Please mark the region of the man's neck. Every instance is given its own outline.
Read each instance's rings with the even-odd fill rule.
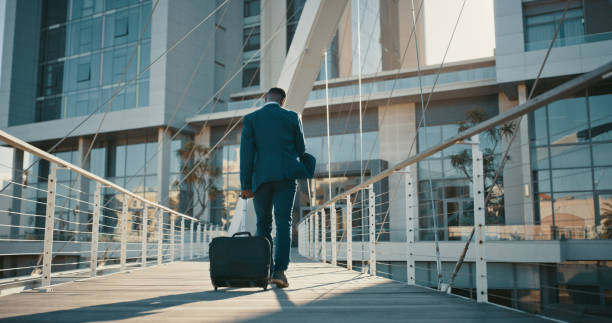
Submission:
[[[268,101],[266,102],[265,102],[263,106],[266,106],[271,104],[275,104],[281,106],[279,102],[273,101]]]

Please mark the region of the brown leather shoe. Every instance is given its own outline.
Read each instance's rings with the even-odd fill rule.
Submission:
[[[276,284],[277,289],[278,288],[285,288],[289,286],[289,284],[286,276],[283,271],[274,271],[270,280],[270,282]]]

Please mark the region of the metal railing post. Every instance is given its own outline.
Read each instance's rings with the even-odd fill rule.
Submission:
[[[205,224],[204,229],[204,237],[203,241],[204,245],[204,249],[207,256],[209,253],[209,239],[210,235],[209,228],[209,224]]]
[[[406,214],[406,233],[407,251],[406,255],[407,263],[407,281],[408,285],[416,285],[415,250],[415,239],[414,224],[416,220],[417,212],[417,205],[415,202],[416,197],[415,188],[415,183],[412,176],[412,166],[406,167],[404,176],[405,180],[406,208],[405,212]]]
[[[335,203],[331,203],[330,214],[330,219],[331,223],[330,226],[331,244],[332,248],[331,253],[331,264],[333,265],[337,265],[337,216],[335,207]]]
[[[310,241],[309,224],[309,217],[306,217],[304,221],[304,239],[305,237],[304,246],[304,255],[305,257],[309,257],[309,245]]]
[[[92,226],[91,244],[90,255],[90,277],[95,277],[97,273],[97,260],[99,237],[99,221],[101,210],[101,192],[102,186],[100,183],[96,183],[96,188],[94,192],[93,203]]]
[[[203,249],[201,243],[201,224],[199,223],[197,224],[196,235],[196,247],[199,251],[196,250],[196,257],[201,257],[203,253],[202,250]]]
[[[128,210],[127,195],[124,193],[123,198],[121,217],[121,231],[120,254],[120,269],[121,271],[125,270],[126,266],[127,238],[127,216]]]
[[[56,191],[57,166],[52,163],[48,180],[45,223],[44,239],[43,254],[42,287],[49,287],[51,284],[52,262],[53,256],[54,224],[55,203]]]
[[[298,241],[299,247],[299,251],[300,255],[304,256],[304,227],[305,221],[302,221],[299,225],[299,237]]]
[[[173,262],[175,259],[175,218],[174,214],[170,214],[170,225],[171,229],[170,246],[170,262]]]
[[[146,204],[144,204],[143,207],[142,217],[141,238],[141,261],[142,267],[146,267],[147,259],[147,250],[148,246],[147,242],[148,236],[148,208]]]
[[[473,182],[474,202],[474,215],[475,237],[477,253],[476,258],[476,278],[477,300],[478,303],[488,302],[487,266],[485,256],[485,214],[484,185],[483,162],[483,155],[479,147],[479,137],[476,135],[472,137]]]
[[[185,257],[185,218],[183,217],[181,217],[181,241],[180,245],[181,251],[180,260],[183,261]]]
[[[189,236],[190,242],[189,240],[190,255],[189,259],[194,259],[194,234],[195,236],[194,227],[194,222],[192,221],[190,221],[190,232]]]
[[[313,216],[314,216],[314,225],[313,229],[314,233],[314,259],[319,259],[317,258],[321,255],[320,251],[319,232],[319,213],[315,212]]]
[[[158,212],[157,228],[158,232],[157,251],[157,264],[160,265],[163,263],[163,238],[164,240],[163,233],[163,212],[159,207],[156,211]]]
[[[314,256],[314,246],[313,248],[314,242],[314,228],[313,224],[314,220],[312,216],[310,216],[308,220],[309,220],[308,230],[309,234],[309,244],[308,246],[309,250],[308,254],[310,258],[313,258]]]
[[[346,226],[346,230],[345,228],[347,242],[346,243],[346,249],[347,255],[346,253],[347,269],[352,271],[352,263],[353,265],[352,256],[352,203],[349,194],[346,198]]]
[[[376,216],[375,207],[375,195],[374,188],[373,184],[370,184],[368,189],[369,193],[369,220],[368,218],[369,226],[369,267],[370,275],[375,276],[377,271],[376,270],[376,225],[375,214]]]
[[[325,209],[322,209],[321,212],[321,259],[324,264],[327,260],[326,241],[326,214]]]

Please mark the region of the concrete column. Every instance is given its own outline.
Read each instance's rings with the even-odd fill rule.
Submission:
[[[280,75],[287,51],[287,31],[286,24],[287,12],[286,1],[268,0],[261,0],[261,45],[263,49],[261,52],[260,69],[260,80],[261,88],[265,90],[275,85]],[[266,47],[263,47],[266,42],[272,38],[274,37]]]
[[[413,146],[413,150],[409,151],[411,144],[416,136],[415,103],[402,103],[385,106],[378,106],[379,122],[379,150],[380,158],[388,162],[389,166],[395,164],[415,154],[416,152],[416,145]],[[406,221],[404,213],[406,209],[405,192],[405,185],[403,185],[403,174],[394,174],[389,177],[389,188],[390,196],[383,196],[393,200],[389,205],[390,209],[389,214],[389,225],[391,230],[390,237],[391,241],[405,241],[405,225]],[[417,184],[417,167],[411,167],[411,177]],[[415,221],[415,231],[418,225],[418,221]]]
[[[157,199],[158,203],[165,206],[169,205],[168,197],[169,191],[169,177],[170,149],[171,151],[170,143],[170,139],[171,135],[167,132],[165,132],[163,127],[158,128],[158,150],[159,152],[157,156],[157,174],[158,192]]]
[[[79,211],[77,220],[80,224],[78,230],[86,233],[89,223],[89,205],[84,201],[88,202],[90,186],[90,180],[85,178],[82,176],[78,176],[77,182],[74,186],[80,191],[77,198],[81,201],[78,206]],[[87,151],[91,144],[91,140],[83,137],[79,137],[78,142],[77,159],[76,163],[85,170],[89,171],[90,169],[91,153],[87,155]],[[88,235],[82,235],[81,238],[88,239]]]
[[[526,224],[534,224],[533,209],[531,175],[530,155],[528,129],[528,117],[523,117],[519,125],[515,130],[518,132],[508,152],[509,159],[506,163],[503,172],[503,180],[505,199],[505,224],[509,225]],[[499,105],[500,113],[504,112],[509,109],[513,108],[517,105],[526,101],[526,86],[522,84],[518,86],[518,101],[509,99],[503,92],[499,92]],[[509,140],[506,138],[502,138],[502,153],[508,148]]]
[[[531,178],[531,161],[529,141],[529,132],[528,128],[529,126],[528,117],[523,117],[520,124],[519,128],[521,159],[521,172],[524,190],[523,191],[523,204],[524,224],[534,224],[533,198],[532,200],[533,188]],[[521,84],[518,86],[519,96],[519,104],[525,103],[527,100],[527,89],[525,84]]]
[[[15,226],[19,226],[21,222],[22,224],[21,217],[18,213],[21,212],[21,206],[22,200],[18,199],[22,197],[22,186],[14,184],[11,184],[11,196],[16,197],[11,200],[11,207],[10,211],[17,213],[10,213],[10,218],[11,224],[10,235],[11,239],[17,239],[19,234],[20,228]],[[23,165],[24,151],[17,149],[13,149],[12,174],[11,182],[18,183],[23,183]]]

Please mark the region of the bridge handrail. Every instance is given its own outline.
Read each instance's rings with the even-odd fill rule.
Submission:
[[[485,254],[485,244],[488,239],[485,218],[487,210],[485,183],[485,171],[478,135],[509,122],[515,122],[523,116],[553,102],[566,98],[599,82],[612,78],[612,61],[551,89],[468,129],[412,156],[365,180],[361,183],[313,207],[297,224],[298,248],[301,255],[326,262],[330,261],[331,265],[340,265],[338,255],[339,251],[345,252],[346,269],[353,270],[353,245],[356,241],[361,250],[362,272],[375,276],[381,274],[388,277],[392,275],[377,268],[378,264],[391,267],[394,260],[383,263],[376,260],[377,254],[376,247],[381,234],[391,234],[392,229],[384,226],[392,221],[388,217],[393,197],[390,181],[382,186],[379,182],[394,174],[402,174],[405,179],[405,210],[395,210],[404,212],[406,241],[399,240],[406,245],[406,275],[408,284],[416,286],[416,258],[435,259],[437,274],[437,289],[450,293],[457,275],[468,275],[471,286],[475,285],[477,302],[489,302],[488,290],[488,280],[495,281],[487,277],[487,258]],[[454,145],[471,145],[471,155],[466,158],[471,161],[471,172],[464,170],[471,183],[471,194],[462,198],[469,200],[474,223],[459,224],[460,212],[437,213],[434,203],[443,198],[435,197],[429,181],[430,190],[425,200],[432,203],[431,212],[419,214],[419,194],[413,170],[417,163]],[[609,237],[610,230],[604,232],[595,225],[574,228],[571,220],[566,220],[569,224],[559,226],[560,219],[555,226],[554,218],[550,227],[545,227],[544,223],[533,225],[525,221],[523,239],[529,234],[545,239],[557,240],[560,233],[593,238]],[[451,228],[470,229],[471,233],[466,232],[455,232],[454,238],[467,238],[457,255],[448,259],[448,249],[443,260],[457,262],[448,282],[444,281],[440,254],[439,233],[451,235]],[[425,255],[416,253],[416,230],[421,234],[428,230],[434,230],[427,233],[434,243],[433,254]],[[472,240],[474,252],[469,256],[475,265],[475,277],[459,271]],[[532,167],[529,159],[522,164],[505,167],[502,161],[492,182],[496,182],[504,167],[517,168]],[[501,185],[501,195],[512,187],[524,190],[522,182],[515,185]],[[436,225],[437,217],[446,218],[445,227]],[[433,226],[419,227],[420,220],[431,221]],[[457,224],[449,224],[450,213],[456,214]],[[503,207],[512,206],[510,202],[502,199]],[[507,233],[511,237],[515,228],[511,228]],[[331,244],[331,257],[329,257],[328,244]],[[505,148],[508,153],[512,141]],[[358,243],[354,237],[361,237]],[[571,291],[583,294],[577,289]],[[465,215],[466,211],[462,209],[461,214]],[[520,204],[527,203],[520,199]],[[563,177],[559,174],[555,179]],[[394,183],[399,184],[398,178]]]
[[[0,130],[0,140],[15,148],[19,149],[32,154],[40,158],[56,164],[62,167],[77,173],[96,182],[103,184],[104,186],[112,188],[120,192],[128,195],[144,203],[153,207],[158,208],[169,213],[194,221],[199,221],[198,219],[171,209],[158,203],[150,201],[141,196],[122,187],[112,182],[64,160],[38,148],[11,135],[4,131]]]

